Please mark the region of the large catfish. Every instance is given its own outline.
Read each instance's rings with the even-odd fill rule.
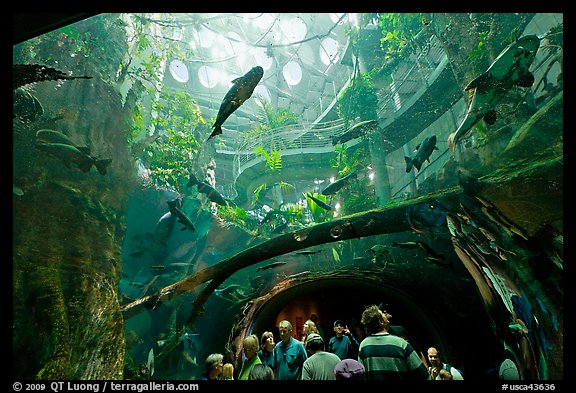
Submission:
[[[208,138],[208,140],[214,136],[222,134],[222,125],[232,113],[240,107],[252,94],[255,88],[263,76],[263,68],[259,66],[255,66],[244,75],[232,81],[233,85],[225,96],[222,102],[214,124],[213,125],[214,130]]]
[[[449,136],[448,144],[453,154],[456,142],[462,137],[475,125],[482,119],[488,124],[494,124],[496,120],[496,114],[495,107],[512,86],[529,87],[534,84],[534,76],[529,70],[540,44],[540,39],[535,35],[528,35],[519,39],[505,48],[498,56],[486,71],[469,83],[465,90],[475,89],[465,118],[456,131]]]

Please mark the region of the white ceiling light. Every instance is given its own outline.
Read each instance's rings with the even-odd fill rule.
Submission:
[[[294,61],[289,61],[283,68],[283,75],[286,81],[290,85],[297,85],[301,81],[302,75],[302,71],[300,65]]]
[[[172,60],[170,63],[169,69],[172,76],[175,80],[179,82],[184,83],[188,82],[189,78],[189,74],[188,70],[186,66],[182,61],[178,60]]]
[[[208,66],[201,66],[198,71],[198,77],[201,84],[207,88],[213,88],[218,84],[219,80],[219,75],[217,70],[212,67]]]

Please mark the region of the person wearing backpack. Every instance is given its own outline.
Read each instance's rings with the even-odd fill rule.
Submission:
[[[440,371],[444,369],[449,372],[452,376],[451,380],[464,380],[462,372],[454,367],[442,361],[439,351],[434,347],[430,347],[427,351],[428,359],[431,365],[428,369],[432,380],[439,380],[443,379],[440,374]]]

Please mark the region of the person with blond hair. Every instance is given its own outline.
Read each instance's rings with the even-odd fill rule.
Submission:
[[[234,367],[232,363],[225,363],[222,368],[221,376],[221,380],[234,380]]]
[[[240,372],[238,376],[238,380],[248,380],[249,375],[252,368],[255,364],[260,364],[262,363],[260,359],[257,354],[259,347],[259,339],[254,333],[244,338],[243,343],[243,350],[245,358],[242,364]]]

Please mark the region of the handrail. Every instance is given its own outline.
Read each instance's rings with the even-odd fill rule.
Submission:
[[[322,123],[315,123],[289,125],[270,130],[246,141],[241,142],[235,149],[229,148],[220,149],[218,153],[233,154],[233,177],[234,183],[244,170],[262,162],[262,157],[257,156],[253,149],[257,146],[261,146],[268,151],[274,149],[282,151],[282,155],[306,154],[315,154],[333,151],[332,137],[341,135],[347,130],[343,118]],[[396,113],[404,109],[401,104],[413,105],[414,100],[409,99],[414,95],[418,95],[429,83],[428,79],[436,73],[438,68],[445,66],[446,54],[438,38],[434,35],[430,35],[427,50],[411,56],[411,61],[407,60],[399,64],[390,75],[402,78],[394,81],[394,92],[385,96],[379,96],[379,104],[378,115],[380,119],[389,119],[394,118]],[[352,146],[360,142],[360,138],[347,142],[347,146]],[[423,67],[424,63],[428,67]],[[412,63],[411,67],[408,63]]]

